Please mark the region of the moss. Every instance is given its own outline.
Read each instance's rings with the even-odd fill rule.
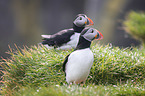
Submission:
[[[125,28],[129,34],[131,34],[135,39],[140,40],[143,44],[144,47],[145,43],[145,13],[143,12],[135,12],[133,11],[129,13],[125,21],[124,22]]]

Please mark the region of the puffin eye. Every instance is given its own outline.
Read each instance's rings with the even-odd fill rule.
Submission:
[[[80,17],[80,20],[82,20],[82,17]]]
[[[90,32],[93,33],[95,31],[93,30]]]

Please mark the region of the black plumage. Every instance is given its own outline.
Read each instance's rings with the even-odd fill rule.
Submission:
[[[66,42],[70,41],[70,37],[74,34],[74,30],[72,29],[67,29],[63,30],[55,34],[50,36],[49,38],[45,38],[42,43],[42,44],[46,45],[44,44],[48,44],[49,46],[53,46],[58,47],[65,43],[68,43]]]
[[[68,62],[68,58],[70,54],[68,55],[67,55],[63,63],[63,71],[65,72],[66,63]]]
[[[91,44],[91,42],[87,40],[82,36],[80,36],[78,44],[76,48],[74,49],[77,50],[82,49],[89,48]]]

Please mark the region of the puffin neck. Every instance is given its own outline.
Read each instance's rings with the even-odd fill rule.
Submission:
[[[91,42],[87,40],[82,36],[80,36],[78,44],[75,50],[83,49],[88,48],[90,48]]]
[[[73,22],[73,26],[74,32],[81,33],[81,31],[86,27],[82,26],[84,27],[80,27],[76,26]]]

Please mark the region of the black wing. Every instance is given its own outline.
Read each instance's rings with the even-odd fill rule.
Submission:
[[[72,29],[64,29],[66,30],[59,31],[59,32],[55,34],[50,36],[50,38],[44,38],[42,44],[48,44],[50,46],[54,46],[58,47],[64,44],[64,43],[68,43],[66,42],[70,41],[70,37],[74,34],[74,30]]]
[[[68,55],[67,55],[63,63],[63,71],[65,72],[66,63],[68,62],[68,58],[70,54]]]

